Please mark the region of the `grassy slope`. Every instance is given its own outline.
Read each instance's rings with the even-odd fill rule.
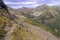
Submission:
[[[39,40],[41,39],[31,34],[31,32],[27,32],[27,30],[26,32],[27,26],[26,24],[24,27],[19,29],[18,26],[19,25],[17,25],[13,33],[12,34],[12,40]],[[25,29],[25,28],[26,28],[26,29]]]
[[[9,27],[12,26],[10,19],[6,17],[7,13],[6,10],[2,9],[0,9],[0,40],[2,40],[5,35],[4,35],[6,32],[4,29],[7,24]]]
[[[60,37],[60,36],[59,32],[57,32],[53,29],[52,28],[48,28],[48,27],[42,24],[35,20],[29,19],[28,18],[24,21],[26,22],[36,26],[39,26],[40,28],[44,28],[43,29],[48,31],[57,37]]]

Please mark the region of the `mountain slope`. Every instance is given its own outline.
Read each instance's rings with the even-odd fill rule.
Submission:
[[[16,38],[17,39],[18,38],[19,39],[19,35],[18,34],[22,34],[20,36],[25,35],[23,36],[23,39],[20,40],[60,40],[59,38],[56,37],[47,31],[44,30],[39,28],[38,26],[34,26],[29,23],[28,22],[26,23],[26,20],[22,23],[24,25],[22,28],[22,29],[25,29],[21,31],[19,28],[15,29],[15,31],[13,33],[16,33],[17,34],[17,36],[16,35],[13,35],[15,39]],[[17,17],[20,19],[20,16],[18,15]],[[22,32],[25,31],[24,35]],[[32,22],[29,19],[28,21]],[[29,35],[27,36],[27,34]],[[43,26],[40,26],[43,27]],[[20,31],[17,30],[20,30]],[[33,22],[33,23],[35,23]],[[19,32],[17,33],[17,32]],[[44,36],[44,35],[46,35]],[[27,33],[26,33],[27,32]],[[26,34],[25,33],[26,33]],[[24,37],[25,36],[25,37]],[[27,38],[26,38],[27,37]]]
[[[37,8],[34,8],[32,12],[24,15],[26,17],[28,17],[26,18],[30,20],[28,22],[34,25],[35,25],[39,26],[42,28],[48,31],[54,35],[58,37],[60,37],[60,12],[57,11],[59,10],[58,7],[56,8],[53,6],[49,6],[45,4],[44,5],[36,7]],[[45,26],[43,27],[40,26],[41,25],[40,24]],[[21,12],[21,14],[22,14],[22,13]]]
[[[42,40],[48,40],[46,39],[51,40],[60,40],[59,38],[57,38],[47,31],[44,30],[36,26],[30,25],[32,24],[24,23],[29,26],[28,28],[30,32],[38,37],[38,36],[41,37]]]
[[[5,39],[4,40],[60,40],[59,38],[57,38],[57,37],[60,37],[60,25],[59,24],[60,24],[59,22],[60,22],[60,19],[59,18],[60,18],[59,13],[54,7],[51,7],[47,5],[43,5],[36,8],[34,9],[25,8],[24,6],[23,8],[19,9],[18,11],[17,10],[14,10],[9,7],[7,8],[7,6],[4,3],[0,6],[1,7],[1,10],[0,11],[1,11],[1,16],[3,16],[3,17],[1,17],[1,19],[0,20],[2,20],[0,22],[2,21],[2,23],[1,24],[3,24],[1,25],[1,30],[2,32],[0,32],[2,36],[0,38],[1,38],[1,40]],[[5,26],[5,22],[6,22],[6,25],[8,25],[8,26]],[[6,36],[2,37],[3,36],[3,33]],[[56,35],[57,37],[54,36],[53,35]],[[29,19],[28,21],[27,19]],[[34,27],[33,25],[35,25]],[[2,28],[4,28],[3,30]],[[40,28],[42,28],[41,30]],[[48,33],[47,31],[49,31]],[[33,25],[30,25],[33,24]],[[4,13],[2,14],[2,13]],[[37,14],[39,14],[37,15]],[[25,23],[25,22],[27,22]],[[39,27],[41,27],[39,28]],[[45,29],[43,30],[43,29]],[[51,32],[49,33],[49,32]],[[53,33],[51,34],[51,33]],[[54,34],[52,35],[52,34]],[[44,35],[44,37],[43,36]],[[5,6],[4,6],[5,5]],[[29,24],[28,24],[29,23]],[[3,25],[4,25],[4,26]],[[10,27],[9,27],[10,26]],[[36,27],[35,26],[36,26]]]
[[[14,22],[13,21],[15,17],[15,16],[10,13],[9,12],[6,5],[4,4],[2,0],[0,0],[0,40],[6,40],[4,39],[6,35],[6,32],[7,34],[8,30],[11,30],[8,28],[12,27],[12,26]]]
[[[7,26],[6,28],[8,31],[6,34],[7,35],[3,38],[6,40],[40,40],[42,38],[38,37],[34,36],[36,35],[31,34],[31,32],[27,32],[30,30],[27,29],[27,25],[24,24],[25,17],[22,15],[15,14],[15,12],[13,12],[14,10],[12,12],[12,9],[8,9],[10,13],[16,16],[17,18],[18,19],[14,18],[16,19],[12,21],[14,22],[12,26],[13,27],[8,28]],[[9,30],[9,29],[10,29],[11,30]]]

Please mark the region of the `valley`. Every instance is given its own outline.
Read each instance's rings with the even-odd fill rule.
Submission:
[[[1,0],[0,1],[0,40],[60,40],[60,11],[59,7],[53,6],[51,6],[44,4],[35,8],[29,8],[23,7],[19,9],[17,9],[15,10],[8,6],[4,4],[5,3]]]

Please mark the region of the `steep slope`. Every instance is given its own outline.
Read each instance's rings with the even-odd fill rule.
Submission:
[[[9,8],[8,10],[9,10],[9,12],[17,17],[17,19],[15,19],[15,22],[16,24],[15,24],[15,27],[12,27],[10,31],[8,31],[8,33],[7,33],[7,37],[5,37],[6,40],[43,40],[40,37],[36,37],[36,35],[31,34],[31,32],[28,32],[29,31],[28,28],[27,28],[28,26],[26,24],[24,24],[24,21],[27,18],[21,14],[20,15],[16,12],[15,13],[13,12],[14,10],[13,11]],[[11,34],[11,36],[9,34]],[[11,33],[11,32],[13,32]],[[16,14],[15,13],[16,13]],[[14,26],[14,25],[13,26]]]
[[[41,14],[48,14],[48,12],[51,12],[49,14],[53,15],[54,17],[58,15],[59,15],[59,14],[55,8],[47,5],[45,4],[42,5],[35,8],[33,13],[31,14],[36,14],[34,13],[38,14],[38,16]]]
[[[31,23],[28,23],[25,17],[24,23],[23,21],[20,26],[20,27],[19,27],[16,29],[14,31],[12,35],[13,36],[13,40],[60,40],[60,39],[54,36],[50,33],[49,32],[42,29],[35,25],[36,26],[31,25]],[[21,20],[20,15],[16,15],[19,19],[20,21],[20,18]],[[44,26],[39,25],[42,27]],[[28,21],[32,22],[29,20],[28,20]],[[19,23],[20,23],[20,22],[19,21]],[[34,25],[34,22],[33,23]],[[21,25],[22,25],[23,26],[21,26]],[[21,31],[21,29],[22,29],[22,30]],[[22,39],[22,37],[23,37],[23,38]]]
[[[17,11],[8,6],[7,7],[8,11],[12,14],[16,14]]]
[[[60,18],[60,13],[55,9],[57,8],[51,7],[48,8],[48,6],[45,7],[49,9],[45,10],[44,8],[42,11],[39,12],[43,12],[38,16],[40,17],[37,17],[37,20],[41,23],[47,26],[48,29],[46,29],[50,31],[51,29],[51,33],[52,33],[58,37],[60,37],[60,24],[59,26],[60,22],[59,24]],[[53,31],[52,32],[52,30],[53,30]]]
[[[4,4],[2,0],[0,0],[0,40],[4,40],[4,36],[5,38],[7,31],[8,33],[9,28],[12,27],[12,26],[14,22],[13,21],[15,17],[14,15],[10,14],[8,10],[6,5]]]
[[[19,14],[15,15],[17,17],[16,21],[17,21],[15,29],[13,31],[11,37],[13,38],[10,40],[42,40],[40,37],[36,37],[36,35],[31,34],[31,31],[30,33],[27,25],[26,25],[24,21],[24,20],[27,18],[22,15],[17,15]]]
[[[30,25],[32,24],[24,23],[29,26],[28,29],[30,32],[38,37],[41,37],[42,40],[60,40],[59,38],[57,38],[47,31],[44,30],[36,26]]]
[[[32,10],[34,9],[23,7],[17,10],[20,12],[22,12],[26,14],[30,12],[32,12]]]
[[[8,16],[9,15],[13,14],[14,17],[16,16],[18,18],[14,20],[14,23],[13,23],[14,24],[13,27],[10,27],[10,30],[6,34],[5,40],[60,40],[59,38],[57,38],[57,37],[60,37],[60,25],[59,25],[60,24],[59,22],[60,22],[59,20],[60,20],[59,18],[60,18],[59,16],[59,12],[56,10],[56,8],[53,7],[51,7],[45,4],[34,9],[29,9],[29,8],[22,7],[24,8],[18,9],[18,11],[17,10],[14,10],[9,7],[8,8],[9,11],[8,12],[10,12],[11,14],[9,14],[7,15],[10,20],[11,18],[12,17],[13,20],[13,17],[12,16]],[[30,19],[28,21],[25,20]],[[56,35],[57,37],[54,36],[53,35]],[[43,28],[40,30],[40,28]],[[43,35],[45,35],[44,38]],[[27,24],[25,22],[27,22]],[[33,25],[35,25],[34,27]],[[35,26],[37,26],[36,28]],[[49,31],[48,33],[47,31]],[[51,35],[50,33],[52,33]],[[33,24],[33,25],[30,25]],[[6,28],[9,29],[9,28]],[[44,29],[44,30],[41,30]],[[25,15],[23,16],[23,15]],[[43,25],[41,26],[41,25]],[[39,28],[39,27],[41,27]],[[45,31],[45,30],[47,30]],[[35,33],[35,32],[37,32]],[[44,34],[44,33],[46,33]],[[52,34],[54,34],[52,35]],[[14,15],[15,15],[15,16]],[[29,23],[29,24],[28,24]],[[49,32],[50,32],[50,33]]]
[[[60,37],[60,13],[58,7],[56,8],[53,6],[49,6],[45,4],[40,6],[39,6],[34,9],[32,13],[28,13],[29,16],[25,15],[23,16],[27,17],[27,20],[28,18],[30,22],[28,23],[32,23],[31,24],[39,26],[44,29],[48,31],[54,35],[58,37]],[[43,27],[41,27],[40,24],[43,25],[45,26]]]

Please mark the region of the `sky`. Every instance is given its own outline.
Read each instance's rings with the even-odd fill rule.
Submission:
[[[3,0],[5,4],[9,6],[14,9],[22,8],[23,7],[34,8],[43,4],[46,4],[51,6],[56,5],[60,5],[60,0]]]

